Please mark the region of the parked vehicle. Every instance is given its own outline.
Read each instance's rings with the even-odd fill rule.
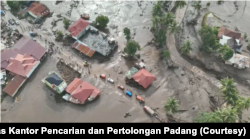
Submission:
[[[141,103],[145,103],[144,97],[143,99],[141,96],[140,96],[136,94],[136,99]]]
[[[126,91],[126,95],[129,95],[127,96],[132,97],[132,93],[128,91]]]
[[[14,19],[10,19],[8,22],[12,25],[14,25],[16,23],[12,20]]]
[[[143,107],[144,111],[145,111],[152,116],[155,116],[156,114],[156,112],[154,110],[147,106],[145,106]]]
[[[108,78],[108,82],[112,83],[113,84],[114,84],[114,80],[110,78]]]
[[[84,61],[83,64],[85,67],[88,67],[89,65],[87,61]]]
[[[105,79],[106,79],[106,78],[105,74],[101,74],[100,77],[100,78]]]
[[[20,24],[19,21],[15,21],[15,24],[18,25]]]
[[[122,90],[124,90],[124,87],[121,85],[119,85],[118,88]]]

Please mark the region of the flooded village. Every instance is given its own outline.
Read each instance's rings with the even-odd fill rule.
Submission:
[[[247,13],[250,3],[246,1],[216,1],[210,2],[190,1],[60,1],[1,1],[1,122],[160,122],[164,123],[195,122],[201,123],[212,122],[232,123],[237,122],[249,122],[250,92],[250,73],[249,64],[250,50],[249,35],[250,30],[246,23],[250,17]],[[226,10],[229,6],[233,11]]]

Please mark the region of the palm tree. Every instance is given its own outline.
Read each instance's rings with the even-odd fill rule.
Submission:
[[[201,1],[193,1],[192,7],[196,8],[194,9],[198,11],[198,14],[201,9],[201,3],[200,5]]]
[[[166,25],[168,28],[169,24],[173,23],[175,19],[175,15],[171,12],[169,12],[165,14],[164,17],[163,19],[162,17],[163,21],[162,19],[162,24]]]
[[[180,29],[180,28],[177,24],[177,22],[173,21],[174,22],[170,23],[167,29],[170,30],[170,33],[175,33],[179,31]]]
[[[193,50],[191,46],[193,43],[188,40],[186,43],[185,43],[180,47],[181,53],[182,54],[186,55],[190,53],[191,50]]]
[[[223,122],[221,118],[215,113],[212,112],[208,113],[201,113],[197,115],[199,116],[195,117],[194,122],[197,123],[221,123]]]
[[[161,7],[162,6],[160,2],[156,2],[158,3],[154,5],[153,8],[152,15],[155,16],[162,16],[163,13]]]
[[[166,102],[164,106],[164,108],[168,114],[172,114],[178,111],[178,107],[179,107],[177,100],[174,98],[169,98]]]
[[[170,52],[168,50],[164,50],[162,53],[162,57],[165,59],[169,57],[170,56]]]
[[[250,106],[250,98],[247,98],[240,96],[236,103],[236,105],[232,108],[235,108],[237,110],[238,116],[241,121],[242,118],[242,114],[244,109],[247,109],[248,110]]]
[[[223,79],[220,81],[222,85],[221,89],[220,87],[220,92],[222,93],[224,98],[225,98],[225,102],[227,102],[232,105],[235,106],[236,103],[239,97],[238,92],[236,89],[235,84],[232,78],[230,80],[227,76],[227,78]]]
[[[215,112],[215,113],[219,118],[220,116],[220,118],[223,122],[224,123],[235,123],[238,118],[236,109],[234,109],[230,107],[227,107],[220,109]]]
[[[184,5],[188,4],[184,1],[175,1],[175,7],[178,8],[182,8],[186,6]]]
[[[151,21],[152,21],[153,27],[156,31],[157,32],[159,28],[159,26],[160,20],[158,16],[154,16]]]

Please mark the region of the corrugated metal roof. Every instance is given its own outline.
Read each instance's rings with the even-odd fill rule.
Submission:
[[[87,21],[81,18],[71,26],[68,30],[71,34],[72,36],[77,37],[81,32],[85,30],[85,29],[90,23]]]
[[[11,49],[7,49],[1,52],[1,69],[5,69],[9,64],[9,59],[11,58],[15,58],[18,53],[19,52],[14,51],[16,50]]]
[[[12,97],[16,94],[18,90],[26,80],[26,78],[18,75],[16,75],[13,79],[13,80],[9,82],[7,86],[3,89],[4,90],[2,91],[6,93]]]
[[[14,50],[20,52],[18,53],[25,55],[23,54],[28,54],[38,60],[40,60],[45,53],[46,53],[46,49],[39,44],[34,41],[28,37],[25,36],[21,38],[13,47]]]
[[[223,35],[237,39],[239,39],[240,41],[241,37],[241,33],[236,32],[228,29],[224,27],[220,27],[218,31],[218,36],[220,39]]]
[[[146,70],[144,69],[139,70],[134,76],[133,74],[133,79],[137,82],[142,86],[145,88],[147,88],[156,78],[155,76],[150,73]]]
[[[76,99],[77,99],[82,103],[83,103],[87,100],[90,95],[93,95],[91,96],[95,97],[100,94],[100,90],[97,89],[97,88],[90,84],[81,80],[82,79],[76,78],[67,86],[66,90],[69,94]]]
[[[32,13],[37,16],[41,15],[42,17],[49,14],[51,12],[46,8],[47,7],[42,4],[37,2],[35,2],[31,4],[27,10],[28,11]]]
[[[80,45],[76,46],[76,45],[78,42],[74,44],[73,47],[81,52],[86,55],[90,57],[92,57],[95,52],[96,51],[92,50],[88,47],[81,43]]]
[[[133,67],[126,73],[126,77],[129,79],[131,79],[134,74],[138,72],[138,69],[134,67]]]

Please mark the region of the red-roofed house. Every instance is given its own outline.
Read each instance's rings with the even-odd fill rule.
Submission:
[[[3,92],[4,92],[11,96],[12,97],[14,97],[17,92],[22,85],[23,85],[27,78],[25,77],[21,77],[23,76],[16,75],[8,84],[3,90]]]
[[[75,99],[76,99],[81,103],[79,104],[84,104],[88,98],[89,102],[90,101],[97,97],[100,93],[100,92],[97,88],[86,82],[85,82],[78,78],[76,78],[67,86],[66,91],[67,92]]]
[[[71,26],[69,27],[68,31],[73,38],[75,39],[79,39],[82,35],[86,33],[86,29],[87,31],[90,26],[89,23],[90,25],[89,21],[85,20],[81,18]]]
[[[136,74],[134,74],[132,78],[142,86],[145,88],[147,88],[156,78],[155,76],[150,73],[146,70],[144,69],[139,70]]]
[[[50,13],[49,8],[48,10],[46,6],[42,4],[37,2],[33,2],[29,7],[27,10],[29,14],[33,17],[37,19],[41,18],[49,14]]]
[[[29,78],[30,76],[33,72],[38,66],[40,63],[40,61],[35,60],[35,59],[27,54],[24,55],[18,54],[17,55],[15,58],[11,58],[9,61],[9,65],[6,67],[6,71],[7,70],[13,74],[16,75],[20,75],[20,76]]]
[[[6,68],[9,64],[9,59],[11,58],[15,58],[18,53],[19,52],[14,51],[16,50],[11,49],[7,49],[1,52],[1,69],[6,69]]]

